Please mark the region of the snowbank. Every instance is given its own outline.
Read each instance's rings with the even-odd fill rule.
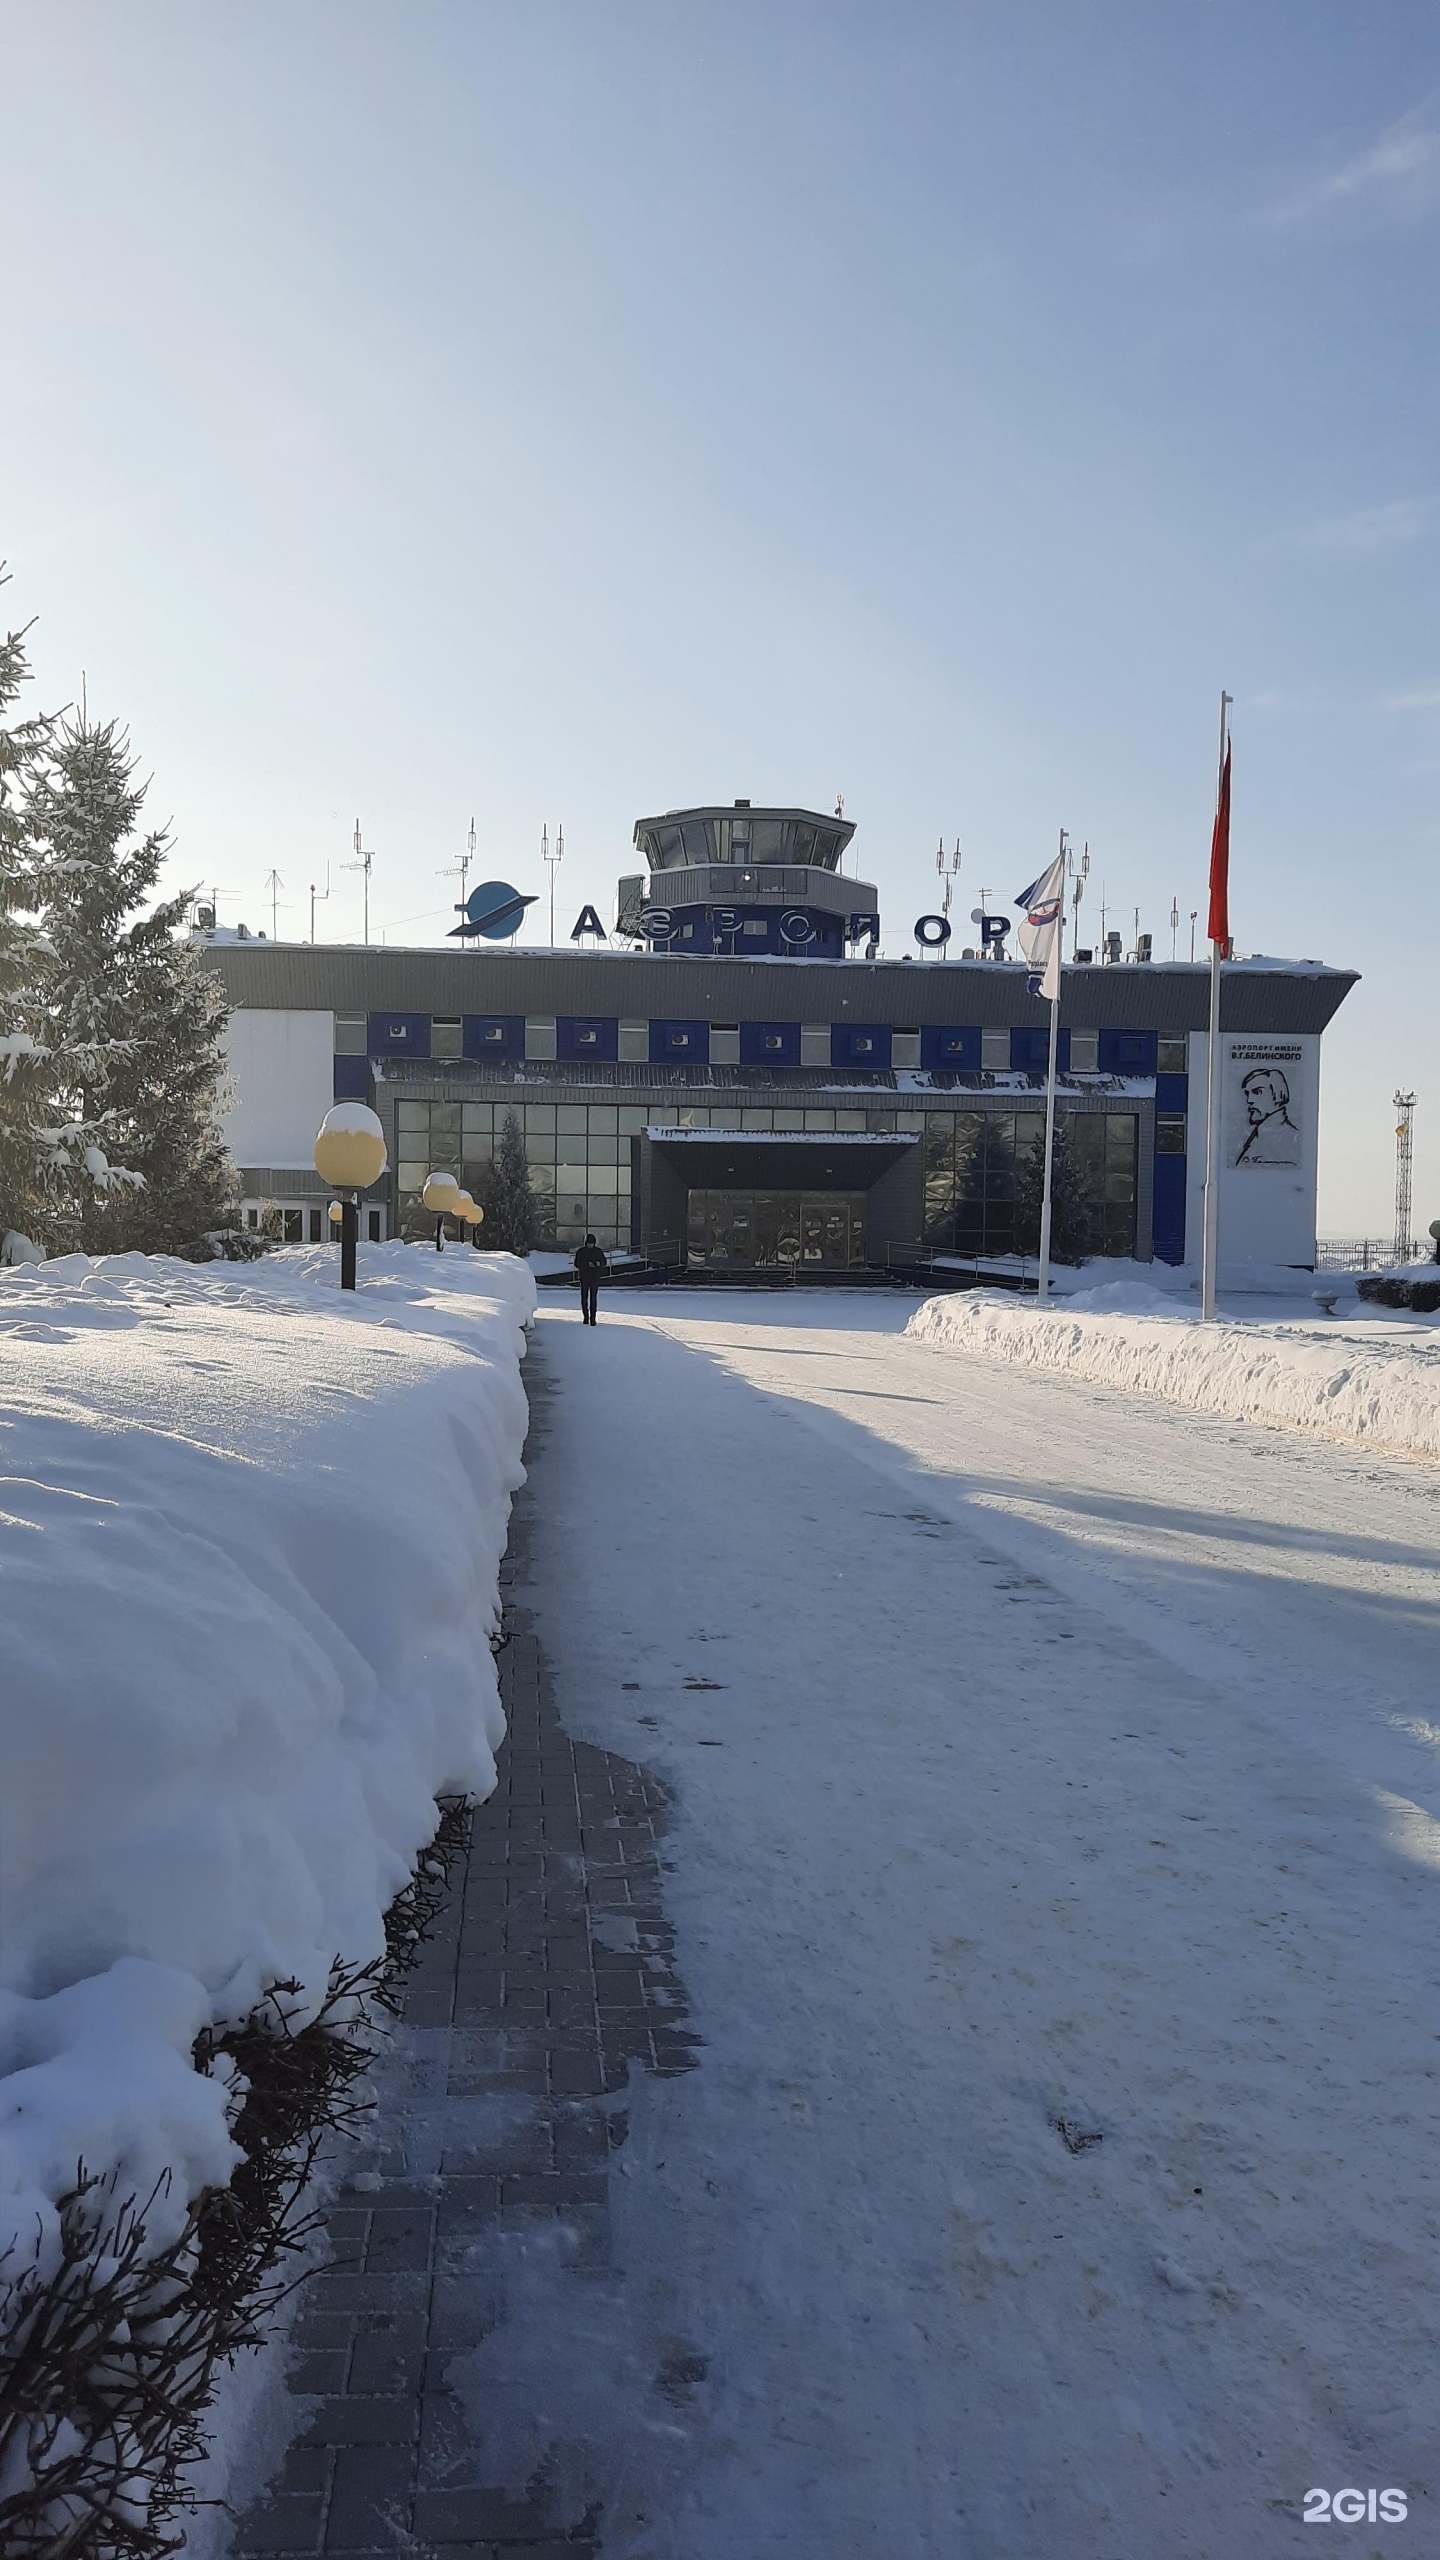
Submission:
[[[47,2255],[79,2161],[144,2199],[166,2169],[174,2174],[167,2208],[151,2217],[152,2246],[173,2238],[189,2200],[232,2168],[225,2084],[191,2068],[199,2030],[240,2021],[277,1979],[303,1985],[302,2016],[318,2007],[335,1957],[364,1962],[383,1952],[382,1914],[434,1830],[436,1794],[491,1791],[501,1720],[489,1636],[527,1412],[518,1370],[534,1278],[509,1256],[363,1246],[360,1290],[341,1296],[335,1248],[296,1249],[244,1267],[78,1256],[0,1274],[0,1348],[8,1383],[0,1436],[0,1762],[0,2242]]]
[[[1070,1373],[1107,1386],[1149,1393],[1227,1418],[1283,1424],[1339,1438],[1440,1459],[1440,1328],[1416,1319],[1382,1328],[1360,1316],[1351,1324],[1296,1314],[1293,1321],[1231,1320],[1203,1328],[1192,1310],[1130,1279],[1072,1294],[1061,1308],[983,1290],[926,1300],[905,1328],[911,1337],[985,1358]]]

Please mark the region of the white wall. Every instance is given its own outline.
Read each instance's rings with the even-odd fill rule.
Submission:
[[[1222,1133],[1219,1222],[1220,1266],[1249,1262],[1313,1266],[1316,1234],[1320,1036],[1226,1033],[1221,1037]],[[1201,1254],[1208,1084],[1208,1035],[1190,1034],[1186,1242],[1186,1261],[1198,1264]],[[1283,1113],[1265,1109],[1277,1095],[1276,1077],[1282,1078],[1289,1099]],[[1259,1125],[1247,1100],[1246,1077]]]
[[[311,1169],[316,1131],[333,1102],[334,1014],[238,1007],[229,1018],[226,1039],[234,1094],[224,1125],[227,1148],[236,1166]]]

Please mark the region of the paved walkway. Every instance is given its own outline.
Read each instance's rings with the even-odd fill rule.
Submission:
[[[517,1502],[503,1578],[508,1639],[500,1660],[508,1733],[497,1792],[480,1811],[445,1914],[409,1984],[404,2027],[382,2076],[372,2165],[360,2171],[328,2219],[334,2261],[306,2285],[290,2388],[319,2402],[262,2505],[242,2523],[235,2548],[248,2554],[421,2554],[477,2560],[521,2551],[531,2560],[596,2547],[599,2506],[540,2473],[515,2494],[511,2443],[478,2441],[446,2372],[498,2328],[525,2240],[544,2242],[580,2277],[614,2275],[606,2167],[628,2132],[624,2093],[632,2065],[664,2077],[691,2069],[695,2052],[661,1895],[666,1789],[635,1763],[570,1739],[560,1726],[543,1650],[524,1603],[536,1496],[527,1488]],[[526,1370],[533,1413],[526,1461],[543,1472],[547,1406],[543,1353]],[[686,2388],[683,2354],[658,2388]]]
[[[593,1331],[557,1302],[535,1329],[534,1557],[520,1506],[504,1791],[477,1819],[470,1875],[383,2080],[379,2149],[336,2216],[340,2262],[311,2289],[301,2383],[320,2397],[250,2550],[602,2553],[604,2560],[1266,2560],[1307,2548],[1306,2490],[1403,2485],[1416,2523],[1440,2501],[1432,2406],[1436,2280],[1430,2019],[1440,1827],[1433,1692],[1440,1532],[1437,1471],[936,1351],[900,1336],[907,1306],[887,1299],[615,1293]],[[692,2061],[667,1912],[705,2048]],[[524,1610],[542,1627],[565,1723],[558,1725]]]

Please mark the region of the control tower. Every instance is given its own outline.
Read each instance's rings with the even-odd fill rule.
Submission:
[[[801,808],[753,807],[748,799],[674,811],[636,821],[633,840],[647,867],[620,880],[616,931],[628,938],[677,955],[840,959],[856,949],[873,956],[880,932],[875,886],[841,874],[841,861],[855,831],[853,822]]]

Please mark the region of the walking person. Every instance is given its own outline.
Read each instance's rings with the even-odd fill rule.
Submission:
[[[608,1274],[608,1262],[604,1251],[598,1247],[594,1234],[588,1234],[573,1258],[579,1281],[583,1322],[592,1326],[596,1324],[599,1279]]]

